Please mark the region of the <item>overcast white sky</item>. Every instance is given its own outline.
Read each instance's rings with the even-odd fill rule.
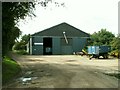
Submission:
[[[19,27],[23,33],[24,34],[33,34],[36,32],[41,31],[50,27],[54,26],[63,22],[65,22],[79,29],[85,31],[83,32],[91,33],[99,31],[103,28],[103,29],[106,28],[106,29],[114,34],[117,34],[118,32],[118,1],[120,1],[120,0],[54,0],[57,1],[60,3],[64,2],[65,3],[65,7],[55,7],[55,5],[50,3],[46,9],[42,7],[38,6],[36,8],[36,12],[35,10],[36,17],[32,18],[33,19],[28,18],[27,17],[25,21],[21,20],[19,24]]]

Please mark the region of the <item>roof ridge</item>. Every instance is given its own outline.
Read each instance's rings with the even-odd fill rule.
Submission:
[[[60,25],[65,24],[70,25],[68,23],[64,22],[61,23],[53,26],[52,26],[41,31],[36,32],[33,34],[32,35],[36,34],[37,33],[45,31],[49,29]]]
[[[83,35],[87,36],[85,35],[89,36],[89,34],[71,25],[65,22],[61,22],[63,23],[58,24],[43,30],[35,33],[33,34],[32,35],[32,36],[37,35],[43,36],[46,35],[54,36],[59,35],[57,36],[61,35],[60,36],[62,35],[61,32],[65,32],[63,31],[68,32],[69,35],[72,36],[85,36]],[[57,34],[55,34],[56,31]],[[76,35],[75,33],[76,31]],[[57,32],[57,30],[58,30],[58,31]],[[74,30],[75,30],[75,31],[74,32]],[[46,33],[46,34],[45,35],[45,33]]]

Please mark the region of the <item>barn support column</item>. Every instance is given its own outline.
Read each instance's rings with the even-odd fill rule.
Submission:
[[[30,53],[32,56],[32,37],[30,37],[30,44],[29,49],[30,47],[29,51],[30,49]]]

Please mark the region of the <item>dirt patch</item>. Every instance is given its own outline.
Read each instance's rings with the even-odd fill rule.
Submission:
[[[32,61],[36,62],[41,61],[39,62],[44,61],[46,60],[44,60],[34,59],[30,59],[27,61]]]
[[[77,60],[66,60],[66,62],[75,62]]]
[[[15,87],[20,88],[20,87],[27,88],[25,87],[30,88],[37,88],[37,87],[41,88],[45,87],[50,87],[52,86],[53,88],[64,87],[62,88],[67,87],[69,87],[72,77],[76,74],[69,71],[63,70],[62,70],[54,66],[47,64],[37,64],[36,63],[35,68],[31,68],[28,72],[24,73],[26,72],[23,73],[22,77],[27,78],[37,77],[37,79],[32,80],[28,83],[29,82],[25,83],[21,82],[20,79],[15,80],[14,83],[8,85],[10,86],[7,86],[11,88]],[[46,85],[47,83],[47,86]]]

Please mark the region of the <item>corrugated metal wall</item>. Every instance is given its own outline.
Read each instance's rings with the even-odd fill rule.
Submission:
[[[43,47],[42,42],[43,44],[43,38],[41,37],[33,37],[32,40],[32,54],[35,55],[43,55]],[[39,45],[40,42],[42,44],[40,45]],[[37,44],[37,43],[38,43],[38,44]]]
[[[74,38],[73,39],[73,50],[74,52],[78,52],[82,51],[83,47],[84,48],[86,44],[86,38],[82,38],[76,37]]]
[[[73,53],[73,49],[72,45],[73,39],[71,38],[67,38],[68,42],[68,44],[65,39],[66,38],[61,38],[61,54],[66,55],[72,54]]]
[[[61,48],[60,41],[60,37],[54,37],[52,38],[53,44],[52,42],[53,46],[53,47],[52,51],[53,49],[52,53],[55,55],[59,54],[57,55],[61,54]]]
[[[68,38],[68,45],[66,42],[64,38],[58,37],[52,37],[52,53],[53,55],[68,54],[72,54],[74,52],[78,52],[82,51],[82,50],[85,46],[86,45],[86,41],[87,39],[86,38],[74,37]],[[30,41],[32,45],[31,47],[30,45],[30,54],[39,55],[43,55],[43,45],[35,45],[35,43],[43,43],[43,38],[45,37],[32,37],[32,39]]]

